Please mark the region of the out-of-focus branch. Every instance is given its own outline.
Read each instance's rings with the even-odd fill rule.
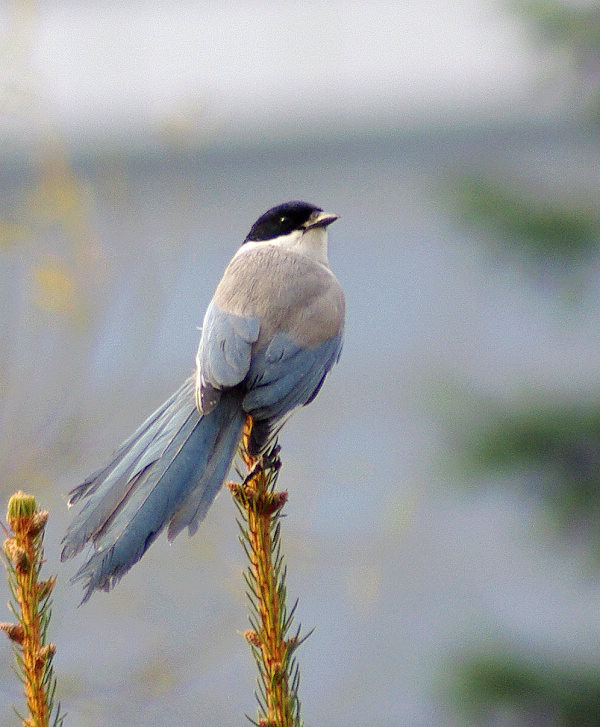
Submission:
[[[16,623],[1,623],[0,627],[12,641],[15,649],[16,670],[23,683],[28,709],[28,717],[19,716],[23,721],[23,727],[58,727],[63,724],[59,703],[54,707],[56,683],[52,665],[52,659],[56,649],[55,645],[47,641],[47,632],[51,616],[51,594],[56,581],[54,577],[44,580],[38,579],[44,561],[43,550],[43,535],[49,512],[39,510],[34,497],[18,492],[9,499],[7,518],[10,531],[3,547],[12,599],[9,605],[16,619]]]

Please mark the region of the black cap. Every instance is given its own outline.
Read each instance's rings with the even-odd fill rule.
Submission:
[[[244,242],[253,241],[269,241],[297,230],[304,229],[312,216],[322,211],[322,209],[312,204],[301,201],[290,201],[271,208],[260,217],[253,225]]]

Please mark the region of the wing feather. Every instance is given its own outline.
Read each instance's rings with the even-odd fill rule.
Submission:
[[[201,339],[196,359],[197,364],[196,381],[196,400],[198,408],[203,414],[209,413],[218,403],[222,391],[237,385],[245,378],[250,368],[253,344],[258,340],[260,328],[256,318],[235,315],[222,310],[213,301],[209,306],[204,320]]]

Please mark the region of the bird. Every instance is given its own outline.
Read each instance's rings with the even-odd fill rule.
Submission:
[[[328,263],[328,227],[339,217],[305,201],[290,201],[271,208],[258,218],[226,268],[204,316],[193,374],[118,448],[109,462],[69,493],[68,506],[81,505],[63,537],[61,561],[72,558],[88,547],[87,559],[71,579],[84,582],[83,604],[97,590],[109,591],[142,556],[166,527],[169,542],[187,527],[193,536],[224,482],[235,457],[247,420],[252,423],[247,445],[249,455],[259,461],[277,441],[277,435],[291,414],[314,400],[333,365],[339,360],[343,344],[345,317],[345,296]]]

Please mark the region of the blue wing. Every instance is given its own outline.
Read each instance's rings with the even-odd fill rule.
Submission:
[[[239,316],[223,311],[212,301],[204,320],[202,337],[197,356],[196,398],[198,409],[205,415],[217,405],[223,391],[243,382],[246,393],[242,401],[242,409],[253,417],[253,438],[250,444],[251,454],[256,455],[263,451],[295,408],[308,404],[316,396],[328,372],[340,356],[343,337],[342,333],[315,347],[305,347],[284,333],[277,333],[266,347],[257,349],[254,345],[259,339],[260,327],[256,318]]]
[[[296,408],[310,403],[318,393],[328,372],[340,357],[343,340],[342,333],[315,347],[309,348],[304,347],[290,339],[287,335],[281,333],[276,335],[266,349],[254,355],[246,381],[247,392],[242,402],[243,409],[254,418],[251,446],[251,453],[255,454],[264,449],[284,423],[291,412]]]
[[[250,368],[253,344],[258,340],[260,329],[257,319],[251,317],[244,317],[225,312],[218,307],[213,300],[208,308],[203,322],[202,335],[196,359],[197,365],[196,398],[198,409],[205,414],[211,411],[220,399],[221,391],[239,384],[246,376]]]

